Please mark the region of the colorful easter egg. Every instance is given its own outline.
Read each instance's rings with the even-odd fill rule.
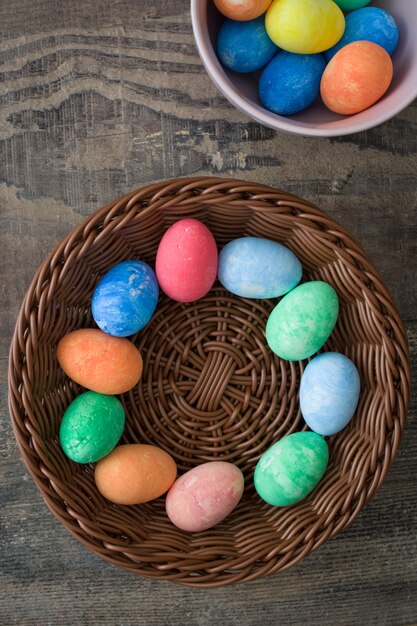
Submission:
[[[222,284],[228,291],[245,298],[271,298],[280,296],[291,290],[299,283],[302,273],[302,268],[301,264],[293,252],[278,242],[256,237],[243,237],[232,241],[225,245],[219,256],[218,278]]]
[[[142,374],[143,364],[141,355],[137,348],[127,339],[109,335],[98,329],[79,329],[68,334],[61,339],[57,347],[57,356],[60,366],[71,379],[86,388],[99,393],[112,395],[126,392],[136,385]]]
[[[331,0],[274,0],[266,13],[265,24],[269,36],[275,44],[284,50],[299,54],[310,54],[322,52],[336,44],[343,34],[345,26],[344,16],[340,8]]]
[[[155,275],[151,267],[144,262],[132,260],[123,262],[111,268],[100,280],[94,292],[92,300],[92,313],[95,321],[101,330],[111,335],[125,337],[134,334],[143,328],[150,320],[156,308],[159,290]]]
[[[334,0],[335,3],[344,11],[352,11],[366,6],[370,4],[371,0]]]
[[[386,92],[391,82],[393,74],[393,67],[391,59],[387,52],[379,45],[366,41],[358,41],[347,45],[337,52],[326,67],[321,80],[321,96],[326,106],[331,110],[342,115],[352,115],[360,112],[368,108],[378,101]]]
[[[219,31],[217,39],[217,53],[222,63],[229,69],[237,72],[246,73],[257,70],[265,65],[272,57],[276,52],[278,48],[271,40],[266,31],[264,17],[262,16],[256,19],[244,22],[240,22],[231,20],[225,20]]]
[[[280,115],[291,115],[301,111],[311,105],[320,94],[320,81],[326,65],[322,54],[298,54],[282,51],[277,54],[268,64],[263,71],[259,81],[258,89],[259,97],[263,105],[269,110]]]
[[[266,337],[268,345],[275,354],[284,359],[293,361],[305,359],[317,352],[324,344],[330,335],[337,321],[339,307],[337,294],[329,284],[321,281],[312,281],[300,285],[291,291],[278,303],[269,316],[266,327]]]
[[[339,353],[329,352],[315,356],[307,366],[301,378],[300,391],[300,408],[303,416],[310,429],[322,435],[332,435],[340,431],[348,424],[355,412],[360,394],[360,380],[356,365],[347,357]]]
[[[383,47],[389,55],[392,55],[396,48],[398,43],[399,35],[398,27],[393,17],[385,10],[375,7],[368,7],[352,12],[346,16],[346,26],[344,34],[337,44],[323,53],[327,62],[343,47],[355,41],[370,41]]]
[[[329,456],[327,443],[321,436],[313,432],[298,432],[289,435],[277,442],[262,455],[255,469],[254,478],[255,489],[260,497],[268,503],[274,506],[290,506],[305,498],[317,485],[326,471]]]
[[[271,0],[213,0],[217,8],[222,14],[231,19],[241,21],[252,20],[263,14],[267,10],[271,3]]]
[[[211,288],[216,278],[218,262],[218,255],[216,243],[212,234],[205,224],[193,218],[186,218],[175,223],[166,231],[161,240],[157,251],[156,262],[156,273],[160,286],[165,293],[174,300],[181,302],[191,302],[202,298]]]
[[[98,463],[95,469],[95,479],[96,485],[101,494],[114,503],[126,505],[140,504],[158,498],[170,488],[176,478],[177,470],[175,462],[169,454],[156,446],[141,444],[125,444],[117,447]]]
[[[166,511],[169,518],[174,525],[188,532],[199,532],[212,527],[229,515],[239,502],[242,496],[244,488],[244,479],[241,471],[233,464],[220,461],[215,461],[202,464],[190,470],[177,479],[169,491],[166,498]]]
[[[123,432],[125,420],[123,405],[116,397],[96,393],[92,391],[87,391],[74,399],[65,412],[60,426],[59,435],[61,445],[64,452],[69,458],[78,463],[90,463],[98,461],[108,454],[116,445]]]

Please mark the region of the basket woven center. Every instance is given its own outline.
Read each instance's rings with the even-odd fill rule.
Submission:
[[[239,352],[235,349],[225,346],[213,346],[205,344],[203,348],[206,355],[206,361],[192,390],[186,398],[187,403],[194,405],[199,410],[204,410],[209,412],[216,411],[220,408],[221,402],[226,393],[229,383],[233,386],[232,376],[236,368],[239,356]]]
[[[297,401],[299,365],[280,361],[267,348],[264,333],[267,318],[273,306],[271,301],[248,301],[234,296],[219,286],[201,300],[191,304],[176,303],[163,296],[151,323],[136,341],[144,359],[144,374],[137,388],[125,398],[127,416],[126,441],[141,441],[161,446],[172,454],[180,467],[186,469],[202,462],[219,458],[233,461],[243,469],[251,470],[263,451],[280,436],[296,429],[299,416]]]

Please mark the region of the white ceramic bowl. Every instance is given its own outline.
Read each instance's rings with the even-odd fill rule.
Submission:
[[[232,104],[256,121],[266,126],[279,130],[297,134],[315,136],[337,136],[351,134],[374,127],[393,117],[413,101],[417,96],[417,0],[376,0],[371,4],[385,9],[391,13],[397,21],[400,33],[399,44],[392,58],[394,66],[394,76],[391,86],[383,98],[367,110],[352,116],[340,116],[327,109],[322,102],[318,101],[304,111],[292,116],[280,116],[265,109],[260,102],[257,92],[257,81],[252,77],[232,72],[223,67],[217,57],[214,47],[218,30],[223,18],[218,12],[212,0],[191,0],[191,10],[193,29],[198,51],[208,73],[216,86]]]

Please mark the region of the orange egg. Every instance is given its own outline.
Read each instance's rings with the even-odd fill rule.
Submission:
[[[358,41],[349,44],[339,50],[326,67],[321,80],[321,96],[326,106],[334,112],[344,115],[352,115],[360,112],[371,106],[381,98],[387,90],[391,82],[393,74],[393,67],[391,59],[387,52],[380,46],[374,43],[366,41]]]
[[[239,21],[246,21],[254,19],[266,12],[273,0],[214,0],[216,6],[222,14],[231,19]]]
[[[60,366],[70,378],[87,389],[104,394],[112,395],[124,393],[136,385],[142,374],[143,364],[140,352],[129,339],[111,336],[98,329],[81,329],[72,332],[62,338],[57,347],[57,356]]]
[[[138,504],[150,501],[159,497],[167,491],[175,481],[177,470],[175,462],[169,454],[158,447],[142,444],[125,444],[117,447],[107,456],[97,463],[95,470],[95,479],[96,485],[101,494],[114,503],[128,505]]]

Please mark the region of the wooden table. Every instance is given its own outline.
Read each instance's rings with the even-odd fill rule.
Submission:
[[[11,429],[6,400],[7,353],[17,312],[32,275],[48,251],[84,217],[117,196],[147,182],[169,177],[206,174],[232,176],[278,186],[316,203],[356,234],[387,282],[407,326],[415,375],[417,371],[417,216],[416,205],[417,165],[417,103],[389,122],[366,133],[338,139],[311,139],[280,134],[252,122],[229,105],[208,79],[194,48],[187,0],[1,0],[0,7],[1,50],[0,129],[0,234],[1,282],[0,319],[1,409],[0,436],[1,541],[0,624],[5,625],[103,625],[186,626],[390,625],[417,624],[417,442],[416,395],[414,390],[408,424],[396,461],[383,486],[351,527],[287,573],[252,583],[211,591],[195,590],[138,578],[104,563],[72,539],[48,510],[23,466]]]

